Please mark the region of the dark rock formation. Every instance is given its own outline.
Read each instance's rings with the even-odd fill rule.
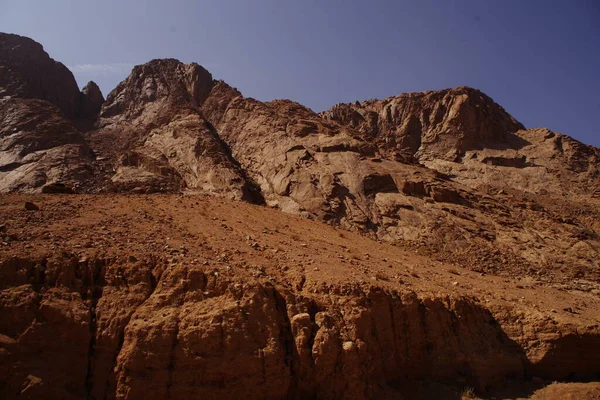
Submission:
[[[86,85],[82,90],[81,95],[82,99],[81,104],[80,117],[84,119],[95,120],[99,114],[101,107],[105,100],[102,94],[100,89],[95,82],[91,81],[86,84]]]
[[[79,117],[80,107],[80,92],[73,75],[63,64],[51,59],[40,44],[28,38],[12,34],[0,33],[0,98],[8,96],[19,98],[29,98],[45,100],[55,104],[67,118],[73,119]]]
[[[38,191],[46,184],[58,182],[68,183],[71,187],[77,187],[92,175],[92,156],[91,151],[81,135],[70,122],[63,117],[59,109],[47,101],[32,99],[0,99],[0,192],[29,191]]]

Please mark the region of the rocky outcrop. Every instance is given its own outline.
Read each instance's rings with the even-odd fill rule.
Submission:
[[[230,156],[228,148],[223,144],[211,125],[205,120],[198,107],[206,98],[213,85],[212,75],[197,64],[183,64],[175,60],[153,60],[145,65],[135,67],[130,76],[109,95],[101,110],[99,122],[100,129],[90,134],[90,139],[96,151],[111,160],[116,171],[107,187],[112,190],[173,191],[189,190],[260,202],[260,195],[246,178],[237,161]]]
[[[294,102],[283,100],[266,103],[243,97],[237,92],[228,88],[222,83],[215,87],[202,107],[204,114],[215,127],[219,135],[231,149],[233,155],[245,168],[248,174],[259,184],[268,204],[286,211],[335,221],[349,225],[355,220],[366,222],[369,215],[360,206],[359,192],[364,186],[363,180],[373,172],[362,158],[373,154],[373,147],[362,139],[353,137],[354,132],[345,130],[337,124],[325,121],[308,109]],[[352,174],[344,173],[351,170]]]
[[[0,103],[0,192],[31,191],[40,191],[44,185],[59,182],[75,188],[92,175],[92,153],[80,134],[69,121],[64,118],[57,107],[46,101],[31,99],[2,99]]]
[[[527,130],[489,97],[478,90],[466,87],[438,91],[402,94],[382,100],[369,100],[361,103],[339,104],[320,114],[324,118],[358,130],[365,138],[376,145],[384,157],[403,162],[416,162],[455,178],[459,182],[475,188],[495,187],[499,189],[510,187],[522,191],[537,193],[541,190],[562,193],[569,187],[576,187],[578,191],[596,191],[599,184],[598,177],[599,150],[543,128]]]
[[[454,161],[460,159],[466,150],[488,147],[516,147],[523,142],[512,133],[524,127],[484,93],[468,87],[459,87],[439,91],[403,94],[382,100],[371,100],[360,103],[340,104],[320,114],[326,119],[336,121],[356,129],[376,143],[380,149],[392,159],[408,162],[438,158]]]
[[[27,98],[46,100],[56,105],[66,118],[73,120],[94,121],[97,117],[100,105],[103,100],[102,94],[96,84],[90,81],[81,93],[73,75],[63,64],[52,59],[44,50],[42,45],[28,38],[12,34],[0,33],[0,97]]]
[[[466,151],[460,163],[449,162],[441,159],[422,161],[425,166],[451,176],[456,181],[474,188],[488,190],[493,187],[495,191],[511,189],[538,195],[564,196],[583,195],[597,197],[600,193],[600,150],[583,144],[567,136],[542,128],[517,131],[516,133],[526,144],[517,149],[512,148],[504,149],[486,148]]]
[[[86,85],[81,92],[81,98],[82,96],[81,104],[80,117],[90,120],[95,121],[105,100],[103,95],[100,89],[95,82],[91,81],[86,84]]]
[[[62,398],[146,398],[153,399],[194,397],[213,398],[271,398],[377,398],[394,394],[404,382],[431,379],[452,383],[458,378],[480,390],[500,384],[508,376],[523,379],[525,358],[504,334],[489,312],[467,299],[419,298],[413,294],[398,294],[375,288],[366,293],[334,296],[330,299],[301,295],[265,284],[218,278],[199,269],[141,263],[136,266],[99,260],[64,260],[36,261],[14,260],[4,262],[1,267],[3,278],[0,329],[3,338],[2,391],[4,398],[36,397],[48,392]],[[48,359],[59,359],[64,368],[46,368]],[[36,276],[39,267],[45,270],[45,281]],[[15,295],[22,298],[22,302],[10,303]]]
[[[122,122],[159,125],[170,119],[171,113],[180,109],[193,109],[203,101],[212,87],[212,75],[198,64],[185,64],[173,59],[152,60],[147,64],[136,66],[127,79],[119,84],[109,95],[101,113],[101,127],[111,124]]]
[[[75,118],[79,116],[80,104],[80,93],[73,75],[63,64],[51,59],[40,44],[28,38],[12,34],[0,33],[0,98],[5,97],[32,98],[46,100],[56,105],[67,118]]]
[[[420,298],[410,293],[397,293],[374,287],[365,293],[353,291],[347,295],[308,296],[261,283],[218,278],[198,268],[187,268],[143,262],[136,265],[98,260],[63,259],[42,261],[11,260],[1,264],[4,278],[1,329],[3,337],[3,394],[8,400],[19,395],[34,397],[49,393],[68,398],[182,398],[191,396],[211,398],[264,398],[265,392],[272,398],[378,398],[400,392],[403,385],[425,379],[474,387],[483,392],[509,379],[522,380],[527,372],[544,379],[589,378],[598,372],[598,360],[589,356],[585,365],[565,363],[560,372],[554,367],[546,369],[551,361],[527,359],[520,347],[508,338],[490,312],[466,298]],[[585,354],[583,342],[565,350],[560,348],[563,338],[541,340],[553,351],[580,357]],[[44,360],[57,358],[66,368],[47,368]],[[590,346],[599,347],[598,331],[590,335]],[[23,302],[10,303],[12,296],[22,296]],[[40,281],[38,268],[43,268],[45,279]]]
[[[361,231],[398,245],[415,247],[430,254],[430,249],[445,259],[454,259],[480,270],[521,274],[531,271],[548,271],[548,265],[578,265],[569,272],[585,270],[588,277],[600,276],[600,267],[596,250],[599,237],[594,234],[586,235],[583,244],[577,231],[595,232],[600,227],[590,217],[569,219],[575,226],[555,217],[566,212],[565,203],[543,198],[528,197],[526,202],[500,191],[512,187],[520,190],[542,188],[553,180],[565,182],[556,189],[575,186],[576,179],[584,179],[585,174],[591,178],[598,167],[590,153],[590,173],[570,173],[573,178],[567,180],[568,160],[551,152],[543,156],[550,168],[530,166],[535,162],[517,153],[538,146],[533,138],[525,136],[518,140],[532,142],[521,150],[507,149],[466,150],[461,164],[438,158],[423,162],[427,167],[390,160],[386,148],[381,148],[378,141],[335,121],[323,118],[302,106],[289,101],[260,102],[243,96],[223,83],[218,83],[202,106],[203,112],[232,151],[233,155],[260,186],[267,203],[284,211],[318,219],[347,228]],[[590,213],[598,215],[583,197],[580,203],[571,203],[572,215]],[[506,139],[515,138],[523,132],[503,134]],[[510,174],[521,177],[505,184]],[[559,178],[556,170],[566,170]],[[502,134],[489,135],[489,141]],[[520,229],[518,236],[513,233],[514,229]],[[472,157],[477,151],[479,160]]]

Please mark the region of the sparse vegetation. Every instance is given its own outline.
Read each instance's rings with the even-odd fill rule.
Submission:
[[[468,399],[478,399],[473,388],[471,387],[465,387],[462,392],[461,395],[461,399],[465,400]]]

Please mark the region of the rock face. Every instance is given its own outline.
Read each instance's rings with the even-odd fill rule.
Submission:
[[[544,129],[526,129],[490,98],[478,90],[466,87],[460,87],[440,91],[403,94],[382,100],[369,100],[361,103],[339,104],[320,114],[324,118],[358,130],[369,141],[375,144],[385,158],[408,162],[418,162],[430,168],[451,176],[457,181],[477,188],[494,186],[500,189],[509,187],[534,194],[543,189],[561,194],[568,186],[586,192],[590,189],[596,190],[599,183],[598,165],[600,158],[599,150],[576,141],[569,137]]]
[[[89,125],[97,116],[99,106],[103,100],[98,87],[91,81],[84,94],[80,93],[72,73],[62,64],[51,59],[41,45],[28,38],[16,35],[0,33],[0,192],[27,191],[40,191],[44,185],[60,183],[69,192],[92,176],[92,164],[93,154],[81,135],[72,123]]]
[[[466,150],[478,149],[485,147],[510,147],[518,145],[521,141],[512,134],[523,127],[500,106],[482,92],[468,87],[457,88],[431,92],[403,94],[382,100],[371,100],[360,103],[335,105],[331,110],[321,113],[324,118],[336,121],[356,129],[366,137],[371,139],[389,158],[405,161],[441,158],[446,160],[455,161],[461,158]]]
[[[429,161],[423,159],[423,165],[399,162],[386,142],[330,118],[325,119],[296,103],[284,100],[265,103],[245,98],[222,82],[217,84],[202,106],[203,112],[232,151],[233,155],[260,186],[267,204],[291,212],[371,234],[382,240],[436,254],[445,259],[455,259],[480,270],[524,274],[528,271],[549,273],[549,265],[573,265],[564,271],[570,280],[583,273],[587,278],[600,277],[599,255],[596,250],[600,244],[596,219],[599,215],[598,201],[588,195],[598,190],[598,150],[549,131],[518,130],[522,127],[480,92],[461,88],[452,97],[449,91],[427,95],[441,97],[454,110],[449,121],[442,119],[436,126],[437,132],[447,128],[441,139],[432,143],[435,148],[418,149],[413,155],[429,153]],[[474,103],[480,106],[473,109],[495,110],[500,124],[492,133],[476,130],[459,132],[461,147],[452,147],[463,155],[461,162],[449,161],[435,152],[439,143],[453,143],[451,127],[466,125],[456,115],[465,113],[484,124],[482,115],[474,111],[455,111]],[[473,151],[473,136],[481,137],[490,147]],[[542,197],[536,194],[543,189],[555,195]],[[464,99],[465,92],[476,96],[475,100]],[[563,195],[568,187],[574,189],[565,199]],[[419,138],[427,132],[414,131]],[[406,98],[412,104],[415,94]]]
[[[480,188],[502,190],[509,188],[536,195],[570,196],[579,195],[596,197],[600,196],[600,150],[583,144],[567,136],[544,129],[519,130],[516,134],[524,143],[517,148],[496,149],[490,148],[467,151],[460,163],[452,163],[440,159],[424,161],[424,165],[454,177],[453,179],[474,188]]]
[[[259,184],[268,204],[288,212],[317,216],[328,220],[345,221],[349,219],[366,220],[365,212],[359,208],[358,199],[348,199],[348,186],[354,185],[354,190],[362,184],[362,178],[370,172],[366,167],[361,170],[358,166],[363,155],[373,154],[373,147],[359,138],[354,138],[335,123],[328,123],[303,106],[286,100],[264,103],[238,96],[235,91],[225,89],[222,83],[217,85],[203,106],[204,113],[230,148],[234,157],[245,167],[249,175]],[[353,168],[354,174],[342,175],[345,168]],[[214,104],[226,105],[225,109]],[[224,110],[220,119],[219,110]],[[227,96],[232,100],[227,104]],[[350,181],[344,182],[346,175]]]
[[[74,126],[62,116],[60,110],[52,104],[46,101],[31,99],[2,99],[0,103],[0,192],[27,191],[40,191],[44,185],[59,182],[76,187],[83,181],[92,176],[92,155],[90,149]]]
[[[260,202],[260,195],[246,178],[243,171],[233,158],[212,127],[204,118],[198,107],[205,99],[213,85],[212,75],[197,64],[183,64],[176,60],[156,60],[134,68],[132,74],[111,93],[101,109],[99,124],[100,128],[89,136],[96,151],[111,160],[116,166],[116,173],[110,178],[112,191],[130,190],[136,188],[146,191],[172,191],[189,190]]]
[[[82,115],[82,96],[73,75],[63,64],[51,59],[40,44],[28,38],[12,34],[0,33],[0,98],[7,96],[21,98],[31,98],[45,100],[55,104],[67,118],[73,119],[90,116],[86,107]],[[95,96],[94,102],[98,100],[96,93]]]

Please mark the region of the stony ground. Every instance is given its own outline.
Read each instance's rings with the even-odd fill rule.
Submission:
[[[343,230],[259,206],[213,198],[179,195],[3,195],[0,199],[1,246],[0,251],[0,391],[7,398],[38,396],[50,390],[68,398],[140,398],[160,398],[202,394],[211,397],[241,395],[238,388],[259,383],[275,397],[365,398],[377,394],[386,398],[419,397],[425,392],[456,398],[473,387],[475,396],[509,392],[510,398],[598,398],[597,384],[550,384],[553,380],[596,380],[600,371],[600,362],[594,355],[600,348],[600,298],[592,292],[552,287],[536,279],[478,273],[457,263],[445,263]],[[65,371],[48,370],[42,361],[60,354],[63,362],[81,366],[81,372],[64,377]],[[246,397],[260,397],[260,390],[245,388]],[[200,378],[193,371],[205,371]],[[229,371],[234,364],[240,371]]]

